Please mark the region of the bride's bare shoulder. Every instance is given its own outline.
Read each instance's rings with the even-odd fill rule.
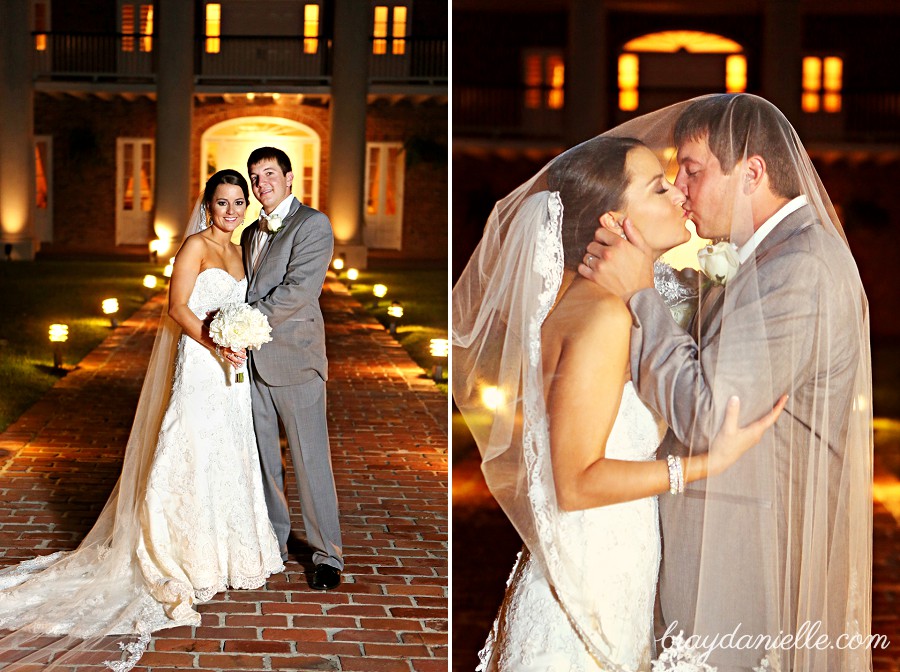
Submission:
[[[617,334],[629,333],[632,322],[630,311],[622,299],[589,281],[579,278],[574,281],[562,297],[545,323],[545,335],[548,330],[570,342],[609,338]]]

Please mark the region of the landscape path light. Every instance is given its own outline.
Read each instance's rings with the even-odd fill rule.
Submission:
[[[114,313],[117,313],[119,309],[118,299],[114,298],[103,299],[101,306],[104,313],[109,316],[111,328],[117,328],[119,325]]]
[[[63,347],[68,338],[68,325],[64,324],[51,324],[49,328],[49,339],[53,347],[54,369],[58,370],[62,370],[63,366]]]
[[[392,335],[396,335],[398,322],[403,316],[403,311],[402,304],[398,301],[394,300],[387,310],[387,314],[391,319],[389,325],[389,331]]]
[[[440,339],[436,338],[430,340],[430,353],[433,358],[437,360],[432,369],[432,379],[436,382],[443,382],[443,361],[447,359],[448,355],[448,339]]]

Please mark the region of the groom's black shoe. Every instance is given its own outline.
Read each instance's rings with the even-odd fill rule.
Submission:
[[[311,584],[312,588],[318,590],[330,590],[335,588],[340,585],[341,577],[341,571],[336,568],[326,564],[317,564]]]

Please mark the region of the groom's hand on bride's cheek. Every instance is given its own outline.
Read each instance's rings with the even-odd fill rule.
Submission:
[[[622,227],[627,238],[602,226],[595,231],[594,241],[588,244],[586,251],[578,270],[581,275],[621,298],[627,302],[636,291],[653,286],[653,256],[647,253],[646,243],[641,235],[627,218]]]

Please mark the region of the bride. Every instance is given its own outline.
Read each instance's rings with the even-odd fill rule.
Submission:
[[[667,460],[654,459],[666,426],[638,398],[630,381],[628,362],[631,315],[622,300],[579,276],[576,270],[598,224],[619,234],[626,216],[658,255],[688,240],[682,193],[667,181],[657,156],[637,139],[600,136],[564,153],[534,178],[496,205],[479,246],[453,292],[453,394],[480,447],[487,484],[526,543],[514,568],[502,606],[481,656],[480,670],[648,670],[653,652],[653,609],[660,553],[656,494],[682,492],[686,483],[723,472],[757,441],[782,411],[784,397],[770,413],[743,428],[738,427],[739,401],[733,398],[709,453]],[[657,283],[672,308],[696,297],[696,291],[679,283],[672,268],[657,264]],[[492,404],[487,408],[482,396],[487,386]]]
[[[134,667],[157,629],[201,624],[195,607],[227,588],[258,588],[272,574],[283,570],[279,548],[267,514],[253,430],[249,383],[236,383],[230,367],[239,365],[242,353],[226,353],[227,363],[210,337],[206,325],[209,315],[228,303],[243,302],[247,287],[239,247],[231,243],[232,232],[242,223],[248,200],[248,183],[236,170],[221,170],[209,179],[189,224],[185,239],[175,258],[169,294],[169,306],[158,331],[125,454],[122,474],[99,518],[77,550],[38,557],[0,571],[0,628],[9,632],[0,640],[3,670],[103,663],[120,672]]]

